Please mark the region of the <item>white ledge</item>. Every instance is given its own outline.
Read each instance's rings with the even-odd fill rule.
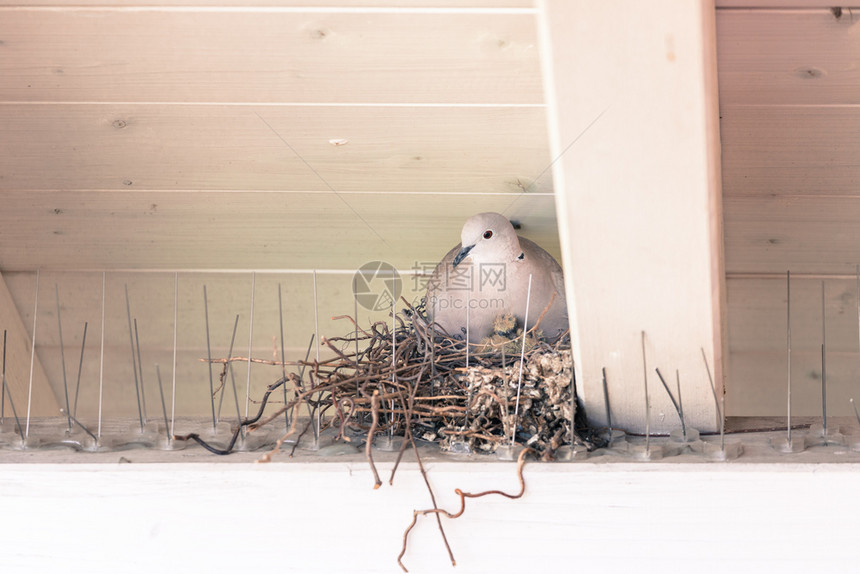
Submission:
[[[270,464],[251,463],[260,455],[243,453],[221,458],[191,450],[167,453],[184,464],[140,461],[159,458],[145,450],[70,456],[77,464],[51,462],[13,463],[5,451],[0,470],[0,506],[3,510],[4,571],[152,572],[157,569],[171,571],[400,572],[395,560],[414,509],[432,505],[417,466],[410,454],[389,486],[390,459],[377,464],[384,485],[376,491],[368,464],[362,459],[292,460],[280,455]],[[776,462],[764,462],[753,447],[743,458],[724,463],[681,463],[693,454],[657,462],[611,462],[609,456],[569,463],[527,463],[524,470],[527,491],[521,499],[511,500],[495,495],[469,500],[463,517],[442,520],[458,565],[453,571],[432,517],[422,517],[411,535],[405,562],[412,572],[537,572],[562,569],[649,572],[695,568],[697,572],[744,572],[776,567],[782,572],[848,571],[855,562],[855,534],[860,508],[856,485],[860,463],[855,453],[832,448],[778,457]],[[454,488],[470,492],[498,489],[513,493],[519,489],[515,464],[486,457],[473,462],[435,456],[427,456],[425,462],[439,505],[453,512],[460,507]],[[15,453],[21,462],[38,453]],[[113,461],[88,462],[109,455]],[[54,452],[46,459],[70,455]]]

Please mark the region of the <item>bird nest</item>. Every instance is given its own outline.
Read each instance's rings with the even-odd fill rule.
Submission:
[[[176,438],[192,439],[219,455],[229,453],[242,426],[252,431],[287,413],[310,412],[308,419],[291,418],[293,423],[272,452],[277,452],[288,438],[299,439],[308,433],[333,432],[336,440],[356,444],[364,441],[370,461],[373,438],[403,436],[403,448],[420,440],[438,444],[442,451],[492,453],[501,445],[524,444],[550,461],[560,446],[575,443],[593,446],[581,413],[577,414],[573,376],[573,361],[567,336],[552,344],[540,340],[539,322],[524,335],[515,325],[511,329],[512,316],[504,317],[505,335],[496,334],[479,344],[467,345],[463,341],[431,329],[422,307],[406,306],[391,323],[377,322],[364,330],[349,316],[335,318],[353,322],[355,332],[349,337],[321,338],[320,343],[332,353],[331,359],[282,362],[234,357],[212,360],[223,364],[221,389],[231,361],[249,360],[283,367],[283,376],[268,387],[256,416],[242,421],[226,449],[214,448],[194,434]],[[271,394],[283,386],[289,391],[282,406],[264,418],[263,414]],[[285,367],[294,367],[296,372],[287,372]]]

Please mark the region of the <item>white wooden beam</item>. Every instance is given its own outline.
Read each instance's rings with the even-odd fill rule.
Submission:
[[[606,368],[614,425],[643,432],[646,418],[640,334],[644,331],[652,432],[666,432],[679,426],[678,417],[654,370],[658,366],[674,390],[676,368],[680,373],[687,424],[704,431],[717,428],[717,412],[700,349],[704,349],[721,393],[723,373],[723,272],[714,6],[712,1],[675,0],[603,2],[546,0],[540,4],[543,57],[560,233],[573,331],[577,381],[593,422],[606,423],[600,369]]]
[[[30,388],[31,339],[13,300],[1,272],[0,275],[0,345],[2,345],[2,330],[6,331],[7,340],[6,357],[6,381],[19,417],[23,420],[26,415]],[[29,413],[33,416],[50,416],[59,415],[59,405],[39,359],[35,357],[33,363],[33,374],[32,397]],[[12,417],[13,413],[6,395],[6,417]]]
[[[5,572],[113,572],[120,563],[123,572],[184,571],[249,571],[365,573],[395,573],[404,531],[415,510],[432,506],[415,462],[403,462],[392,486],[371,489],[373,479],[365,462],[252,465],[239,463],[138,464],[133,450],[123,454],[134,464],[0,464],[4,515],[16,518],[0,521]],[[856,520],[860,507],[856,491],[857,464],[768,464],[694,465],[694,473],[677,464],[529,464],[525,466],[526,494],[519,501],[490,496],[468,501],[464,515],[455,520],[441,519],[458,565],[452,569],[433,517],[423,516],[410,534],[404,564],[414,573],[542,572],[546,571],[637,572],[695,571],[700,573],[773,571],[794,573],[815,571],[850,572],[856,568]],[[493,488],[515,493],[518,489],[513,464],[430,462],[430,477],[440,506],[453,511],[460,507],[454,488],[473,493]],[[379,472],[387,478],[393,463],[381,463]],[[827,528],[803,528],[810,524],[826,524]]]

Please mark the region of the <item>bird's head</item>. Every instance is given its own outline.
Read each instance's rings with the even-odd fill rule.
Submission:
[[[469,218],[464,225],[461,234],[461,248],[452,263],[455,267],[467,257],[471,257],[474,262],[487,263],[506,263],[517,258],[522,252],[516,232],[508,219],[501,214],[490,212],[475,215]]]

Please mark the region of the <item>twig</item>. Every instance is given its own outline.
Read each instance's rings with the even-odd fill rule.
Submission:
[[[372,421],[371,426],[368,432],[368,436],[365,447],[365,453],[374,476],[374,489],[378,489],[382,484],[378,473],[372,458],[372,453],[373,437],[376,431],[378,425],[379,401],[379,391],[374,389],[371,401],[372,413]]]
[[[523,496],[525,492],[525,483],[523,475],[523,470],[526,455],[535,452],[530,448],[525,448],[519,455],[517,466],[517,474],[520,485],[520,493],[512,494],[497,490],[492,490],[475,493],[464,492],[459,489],[455,489],[455,493],[460,497],[460,509],[455,513],[450,512],[436,507],[430,509],[413,511],[413,517],[412,521],[406,529],[403,536],[403,543],[401,552],[397,558],[398,565],[402,568],[404,572],[409,572],[402,561],[407,549],[408,536],[416,524],[419,516],[430,514],[443,515],[451,519],[455,519],[461,516],[465,510],[465,502],[466,498],[477,498],[493,494],[500,495],[510,499],[517,499]],[[457,565],[446,539],[445,543],[453,566]]]

